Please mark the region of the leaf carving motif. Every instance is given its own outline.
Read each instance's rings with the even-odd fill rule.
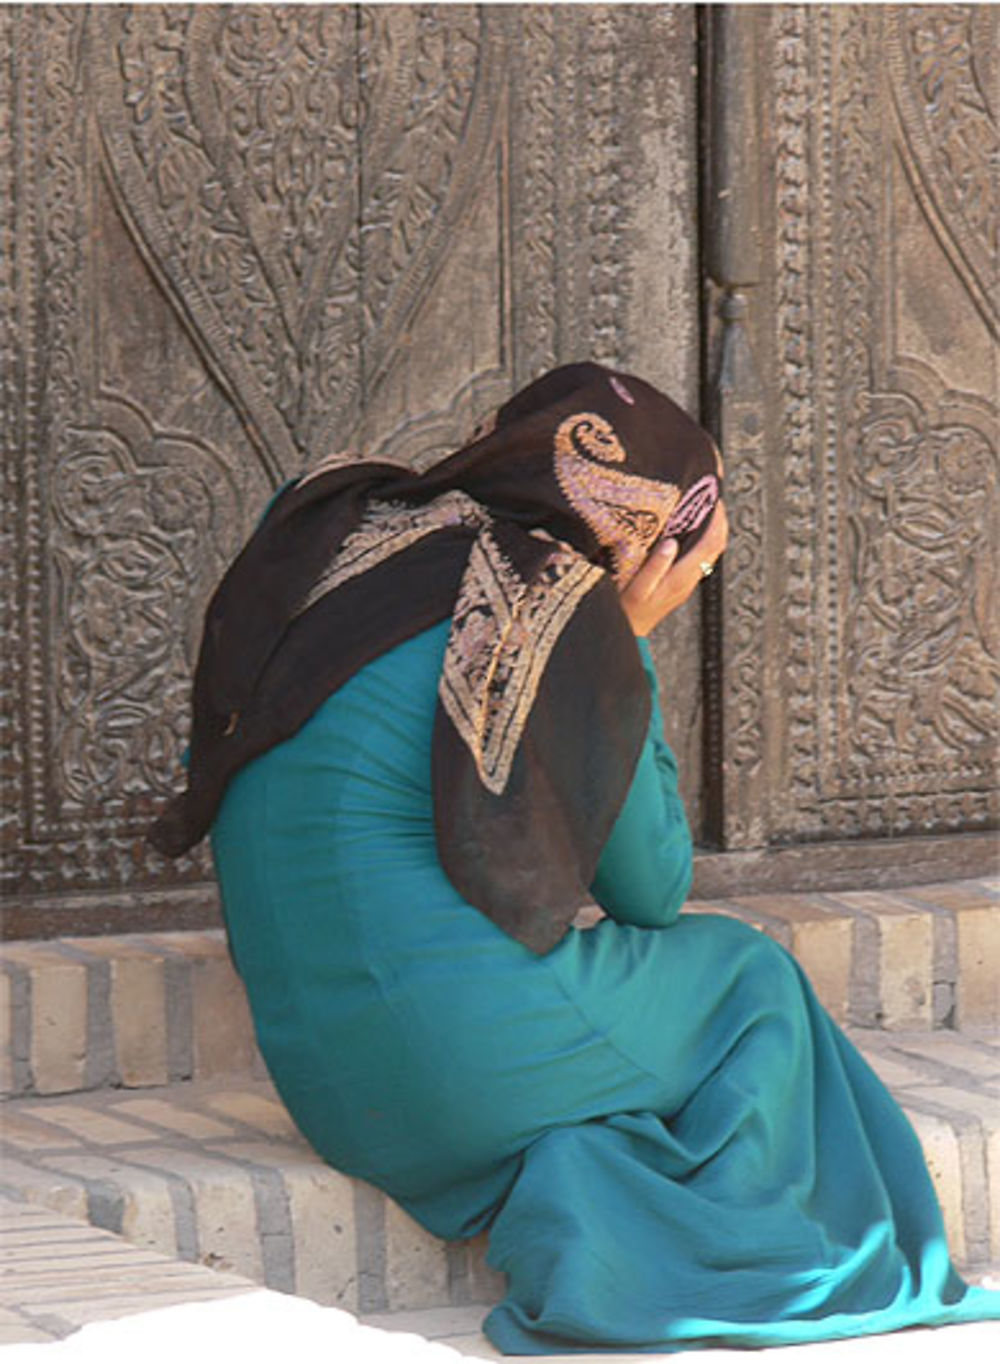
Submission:
[[[484,61],[486,11],[422,6],[361,10],[345,6],[205,6],[94,7],[92,54],[98,113],[111,178],[127,219],[178,308],[253,432],[275,479],[344,438],[356,418],[359,401],[384,371],[400,331],[432,282],[455,223],[474,192],[475,176],[492,132],[500,81],[498,40]]]
[[[59,577],[63,627],[56,640],[56,671],[60,704],[59,769],[66,810],[167,791],[175,784],[177,752],[183,747],[189,674],[197,639],[180,634],[174,625],[180,602],[189,604],[183,614],[195,630],[200,606],[230,547],[216,544],[218,518],[235,521],[235,493],[209,452],[177,437],[150,437],[139,464],[127,430],[138,431],[135,414],[107,405],[108,425],[71,432],[71,446],[59,461],[52,484],[52,510],[61,533],[53,542]]]
[[[845,622],[845,661],[849,670],[852,752],[847,767],[855,773],[904,763],[911,772],[974,774],[991,768],[996,707],[1000,694],[1000,627],[992,580],[992,552],[1000,527],[997,487],[997,452],[990,438],[996,420],[985,403],[949,395],[934,403],[931,372],[910,360],[896,392],[873,394],[862,427],[862,446],[848,486],[848,520],[854,547],[854,609]]]
[[[938,224],[952,260],[970,292],[995,331],[1000,323],[1000,295],[997,283],[997,192],[996,165],[1000,140],[989,62],[996,45],[997,15],[992,5],[897,6],[887,38],[894,99],[901,126],[903,150],[916,191]]]

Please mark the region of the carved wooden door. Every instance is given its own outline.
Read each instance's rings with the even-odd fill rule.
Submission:
[[[142,841],[150,816],[177,781],[189,680],[205,598],[278,482],[332,449],[356,446],[421,463],[454,445],[482,412],[553,362],[592,356],[643,372],[693,409],[697,399],[695,16],[692,6],[6,6],[0,14],[2,293],[8,543],[18,570],[6,620],[4,865],[5,931],[12,935],[203,922],[211,902],[211,870],[204,848],[175,866],[159,859]],[[660,646],[686,662],[672,667],[671,730],[697,800],[701,744],[696,611]]]
[[[7,934],[203,922],[212,911],[211,869],[204,849],[175,866],[156,858],[142,840],[149,818],[176,781],[190,675],[205,598],[278,481],[336,447],[427,461],[456,443],[484,410],[552,363],[590,356],[639,371],[720,424],[734,544],[708,590],[654,640],[695,832],[728,851],[700,862],[701,889],[942,876],[985,869],[997,820],[997,402],[996,7],[983,6],[469,6],[96,6],[0,8],[0,300],[6,517],[2,529],[16,583],[5,598],[3,880]]]
[[[736,174],[712,267],[721,290],[719,329],[728,364],[716,402],[727,425],[728,501],[734,513],[736,552],[727,556],[721,618],[721,685],[712,700],[711,729],[722,733],[717,792],[722,838],[729,849],[790,848],[770,863],[799,885],[977,875],[996,868],[998,806],[996,737],[1000,678],[998,451],[998,279],[996,6],[831,6],[734,9],[720,45],[730,69],[757,72],[755,89],[741,79],[730,110],[721,77],[713,97],[755,170]],[[728,884],[754,872],[736,857]]]

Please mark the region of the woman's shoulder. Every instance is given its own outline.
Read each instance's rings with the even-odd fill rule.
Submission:
[[[446,620],[418,633],[380,654],[363,666],[342,686],[330,696],[320,709],[327,716],[336,715],[342,719],[358,711],[392,714],[399,723],[408,715],[419,721],[430,723],[436,703],[438,685],[451,622]]]
[[[433,672],[435,679],[440,673],[448,640],[451,623],[449,618],[414,635],[379,655],[361,669],[355,676],[388,674],[398,678],[403,674],[410,672],[421,675],[428,671]]]

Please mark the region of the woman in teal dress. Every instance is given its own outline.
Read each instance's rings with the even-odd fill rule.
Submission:
[[[547,376],[499,410],[496,425],[427,476],[335,457],[280,494],[210,608],[196,686],[190,787],[156,828],[157,845],[176,853],[210,828],[232,952],[248,993],[263,1056],[300,1130],[332,1166],[382,1187],[430,1231],[451,1240],[489,1229],[491,1263],[508,1275],[508,1294],[484,1326],[505,1353],[644,1351],[804,1342],[1000,1316],[1000,1295],[966,1286],[950,1263],[936,1198],[916,1138],[896,1103],[820,1006],[794,960],[774,941],[730,918],[681,913],[691,879],[691,845],[645,634],[709,573],[727,538],[714,447],[675,406],[637,379],[576,365]],[[569,922],[588,890],[606,916],[584,931]]]

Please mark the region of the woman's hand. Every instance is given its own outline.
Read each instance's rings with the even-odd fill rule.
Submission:
[[[720,499],[714,510],[705,533],[694,546],[678,559],[678,540],[660,539],[622,593],[622,605],[636,635],[641,637],[647,635],[669,614],[687,601],[703,578],[725,550],[728,538],[728,521],[724,506]]]

